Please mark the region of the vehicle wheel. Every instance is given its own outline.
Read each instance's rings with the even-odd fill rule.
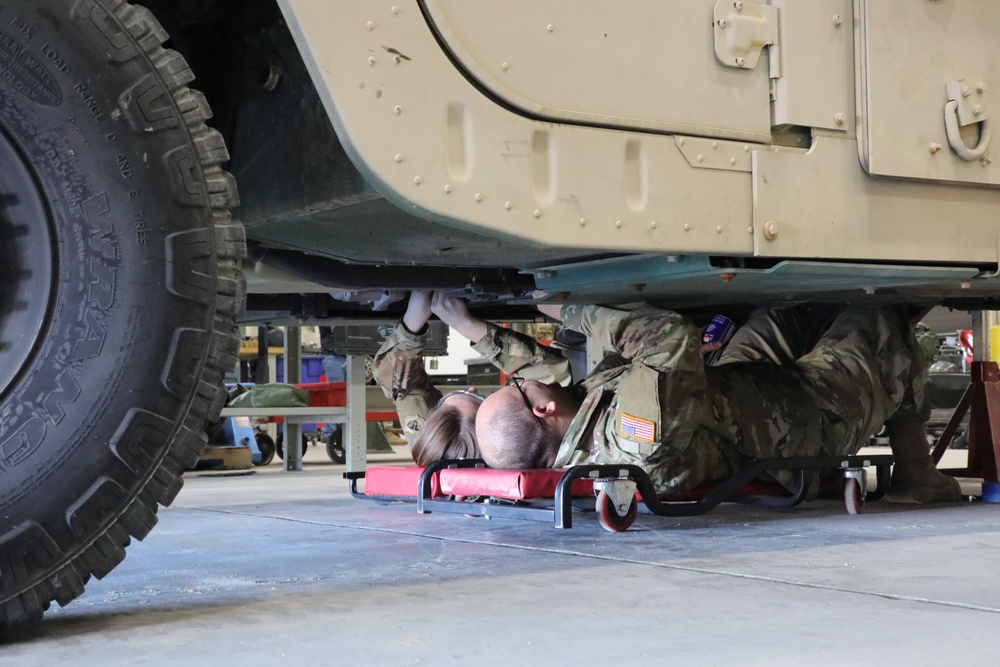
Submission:
[[[284,460],[284,431],[277,433],[277,438],[275,444],[276,453],[279,459]],[[302,447],[301,452],[303,457],[305,455],[310,440],[304,435],[302,435]]]
[[[849,514],[856,515],[860,514],[864,511],[865,503],[865,498],[862,492],[860,483],[857,479],[851,478],[846,478],[844,484],[844,496],[845,506]]]
[[[167,35],[148,11],[121,0],[33,0],[0,4],[0,332],[0,630],[5,633],[41,617],[53,599],[63,606],[81,594],[91,576],[104,577],[122,560],[131,538],[142,539],[156,523],[157,504],[170,504],[182,486],[181,472],[195,465],[206,443],[205,426],[217,418],[225,397],[222,375],[237,363],[238,339],[232,326],[245,291],[237,265],[246,252],[243,232],[228,211],[237,202],[234,180],[219,167],[228,157],[221,135],[204,125],[210,114],[203,96],[187,88],[193,74],[179,55],[162,47]]]
[[[624,532],[631,526],[637,515],[637,504],[634,498],[632,499],[628,509],[624,516],[620,515],[614,505],[606,491],[603,490],[599,492],[596,501],[596,509],[600,523],[606,530],[613,532]]]
[[[343,443],[343,438],[342,431],[338,430],[330,434],[326,440],[326,448],[328,456],[333,463],[342,464],[346,463],[346,452]]]
[[[273,461],[276,450],[276,445],[273,439],[266,433],[256,433],[255,438],[257,446],[261,454],[261,460],[253,465],[262,466],[268,465]]]

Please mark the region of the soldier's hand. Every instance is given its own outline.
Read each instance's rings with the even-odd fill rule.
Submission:
[[[443,321],[452,326],[465,320],[473,318],[464,299],[456,297],[445,296],[444,292],[434,292],[432,296],[431,305],[431,311]]]
[[[482,339],[486,334],[488,330],[486,323],[471,314],[464,299],[456,297],[449,297],[440,292],[434,292],[431,303],[431,310],[437,317],[460,333],[460,334],[474,343]]]
[[[702,345],[702,354],[705,355],[720,349],[725,345],[721,342],[717,341],[717,342],[708,343]]]
[[[412,333],[419,333],[424,329],[431,314],[431,305],[432,297],[430,292],[418,291],[413,291],[410,295],[406,311],[403,317],[403,325]]]
[[[715,341],[717,342],[703,343],[701,350],[703,357],[724,347],[725,343],[721,341]],[[706,326],[701,328],[701,335],[703,341],[708,328],[707,326]]]

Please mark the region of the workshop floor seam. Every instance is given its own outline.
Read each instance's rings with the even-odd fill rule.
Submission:
[[[596,554],[572,550],[493,541],[444,536],[398,529],[295,518],[284,516],[244,512],[215,508],[189,508],[189,510],[277,520],[303,524],[409,536],[448,542],[489,546],[533,552],[585,558],[589,559],[649,566],[679,571],[728,577],[754,581],[882,598],[888,600],[919,603],[968,610],[1000,614],[1000,609],[981,605],[898,594],[888,593],[758,575],[708,568],[681,565],[624,557]]]

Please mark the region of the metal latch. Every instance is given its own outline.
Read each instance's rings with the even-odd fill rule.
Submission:
[[[971,161],[983,158],[989,145],[990,131],[988,116],[984,103],[984,94],[986,90],[986,83],[982,78],[972,77],[961,80],[946,83],[947,100],[944,115],[947,138],[952,148],[958,156],[967,161]],[[960,128],[972,125],[981,122],[978,145],[972,149],[967,146],[960,134]]]
[[[718,60],[724,65],[742,69],[755,69],[764,46],[771,46],[771,77],[778,77],[775,47],[778,43],[778,9],[769,5],[741,0],[719,0],[715,6],[714,17],[715,52]]]

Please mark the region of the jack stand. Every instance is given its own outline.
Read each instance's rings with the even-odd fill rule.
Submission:
[[[971,409],[969,426],[968,467],[964,469],[951,469],[941,471],[954,476],[983,478],[983,502],[1000,502],[1000,459],[997,449],[1000,444],[1000,373],[997,362],[973,361],[971,371],[971,381],[948,424],[935,444],[932,455],[935,465],[940,461],[966,413]]]

